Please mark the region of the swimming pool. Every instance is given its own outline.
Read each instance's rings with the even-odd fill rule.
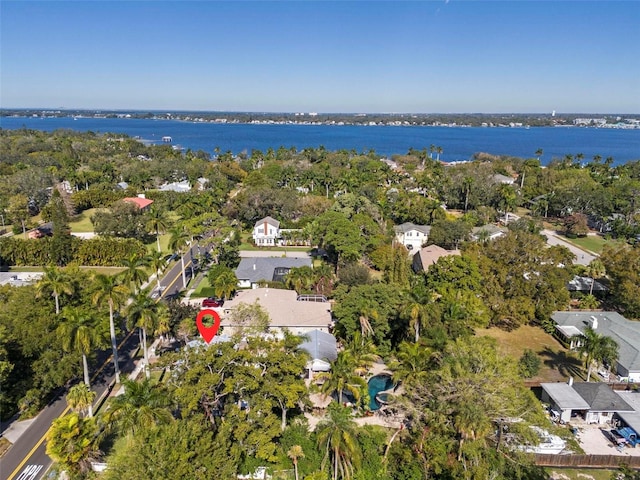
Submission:
[[[376,375],[370,378],[368,382],[368,391],[370,399],[369,407],[371,411],[378,410],[382,405],[375,399],[378,393],[389,389],[393,387],[394,383],[390,375],[386,374],[379,374],[381,375]]]

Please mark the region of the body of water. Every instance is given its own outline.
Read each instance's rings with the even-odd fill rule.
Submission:
[[[164,136],[172,136],[172,144],[196,151],[201,150],[213,155],[215,150],[250,153],[252,149],[261,150],[296,147],[299,151],[305,148],[323,146],[328,150],[354,150],[358,152],[367,152],[372,149],[382,156],[405,153],[411,148],[418,150],[434,145],[442,148],[441,159],[447,162],[469,160],[477,152],[532,158],[538,149],[543,149],[542,163],[546,164],[555,158],[561,159],[568,155],[584,154],[584,161],[590,161],[594,156],[613,157],[615,165],[640,159],[640,130],[557,127],[508,128],[492,127],[379,126],[274,124],[231,124],[142,119],[65,117],[57,118],[25,117],[1,117],[0,127],[4,129],[27,128],[48,131],[64,128],[79,131],[92,131],[98,133],[123,133],[159,144]]]

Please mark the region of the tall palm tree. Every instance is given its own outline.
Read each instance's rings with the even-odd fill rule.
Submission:
[[[72,295],[74,292],[74,288],[73,279],[58,267],[53,266],[44,268],[44,274],[36,285],[36,296],[39,297],[46,292],[51,292],[51,294],[55,300],[56,314],[60,314],[60,307],[59,298],[61,294]]]
[[[332,363],[330,372],[323,372],[318,374],[317,378],[323,382],[319,390],[324,394],[329,395],[336,392],[338,396],[338,401],[341,405],[343,401],[343,392],[346,390],[353,395],[354,399],[358,402],[368,395],[367,388],[367,384],[363,378],[356,373],[357,366],[352,356],[346,350],[338,353],[336,360]]]
[[[577,350],[585,357],[585,365],[587,368],[587,374],[586,381],[589,382],[594,364],[605,362],[611,365],[618,359],[618,344],[610,337],[599,334],[591,327],[586,327],[585,332],[579,337],[580,345]]]
[[[169,410],[171,402],[166,393],[157,386],[152,386],[148,378],[140,382],[128,380],[123,380],[124,394],[115,397],[105,412],[105,420],[107,424],[125,434],[129,440],[137,432],[151,427],[155,425],[170,423],[174,419]]]
[[[230,298],[237,288],[238,280],[236,276],[233,271],[229,270],[225,270],[219,275],[215,278],[212,285],[214,289],[215,295],[221,298]]]
[[[63,320],[57,328],[57,334],[62,343],[63,349],[68,352],[76,352],[81,354],[85,385],[90,386],[87,355],[102,343],[96,327],[96,319],[86,310],[75,307],[65,307],[62,312]]]
[[[161,248],[160,244],[159,237],[161,231],[165,231],[169,227],[170,222],[166,215],[165,211],[161,210],[157,208],[152,208],[147,214],[147,220],[146,227],[154,231],[155,231],[157,244],[157,252],[161,254]]]
[[[585,273],[591,278],[591,282],[589,295],[592,295],[595,281],[595,278],[600,278],[604,276],[606,272],[604,265],[600,259],[596,258],[586,267]]]
[[[127,287],[119,283],[119,279],[114,276],[110,276],[103,274],[96,274],[94,277],[94,292],[92,296],[92,302],[96,305],[100,305],[107,303],[109,308],[110,330],[110,335],[111,341],[116,383],[120,383],[120,374],[118,362],[118,357],[117,344],[115,331],[114,312],[115,308],[119,308],[126,299],[128,294]]]
[[[328,417],[317,425],[316,434],[318,446],[324,450],[325,454],[322,465],[324,470],[327,461],[331,460],[332,479],[349,479],[353,476],[355,469],[360,468],[362,453],[357,438],[357,426],[351,417],[351,409],[333,403],[328,406]]]
[[[409,320],[409,327],[413,330],[414,336],[414,340],[417,344],[420,338],[420,329],[422,325],[425,325],[428,319],[428,303],[430,299],[426,292],[421,289],[415,289],[409,292],[409,300],[405,305],[402,312]]]
[[[87,413],[89,417],[93,416],[92,406],[96,396],[96,392],[92,390],[84,383],[78,383],[69,389],[66,398],[68,404],[71,408],[73,410],[83,414]]]
[[[293,445],[287,452],[287,456],[292,460],[294,467],[295,476],[295,480],[299,480],[298,467],[298,459],[305,457],[303,449],[300,445]]]
[[[186,279],[185,268],[183,251],[185,247],[188,243],[190,239],[190,234],[183,228],[179,228],[177,227],[170,230],[170,234],[169,247],[172,251],[176,251],[179,253],[181,261],[183,288],[187,286]]]
[[[160,275],[166,265],[161,252],[157,252],[153,251],[149,256],[149,265],[156,273],[156,278],[158,291],[161,291]]]
[[[126,258],[121,260],[121,264],[126,268],[120,275],[127,284],[131,286],[131,290],[135,293],[137,293],[137,288],[147,280],[148,276],[144,269],[146,267],[150,265],[150,258],[147,256],[140,256],[139,254],[133,253]]]
[[[159,323],[159,304],[154,300],[149,297],[145,290],[130,298],[132,301],[127,306],[125,310],[125,315],[127,318],[127,328],[139,327],[142,332],[142,340],[144,360],[144,368],[146,377],[150,378],[148,353],[147,344],[147,331],[155,332]]]

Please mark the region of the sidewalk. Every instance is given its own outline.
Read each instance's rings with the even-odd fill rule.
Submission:
[[[20,437],[29,427],[37,418],[37,416],[30,419],[26,420],[19,421],[17,416],[14,416],[13,418],[1,423],[0,430],[3,437],[13,444],[17,441]]]

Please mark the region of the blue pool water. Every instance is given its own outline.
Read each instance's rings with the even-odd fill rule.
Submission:
[[[371,377],[368,382],[368,389],[370,400],[369,406],[370,410],[378,410],[381,406],[376,400],[376,396],[379,392],[387,390],[393,387],[394,383],[390,375],[382,374]]]

